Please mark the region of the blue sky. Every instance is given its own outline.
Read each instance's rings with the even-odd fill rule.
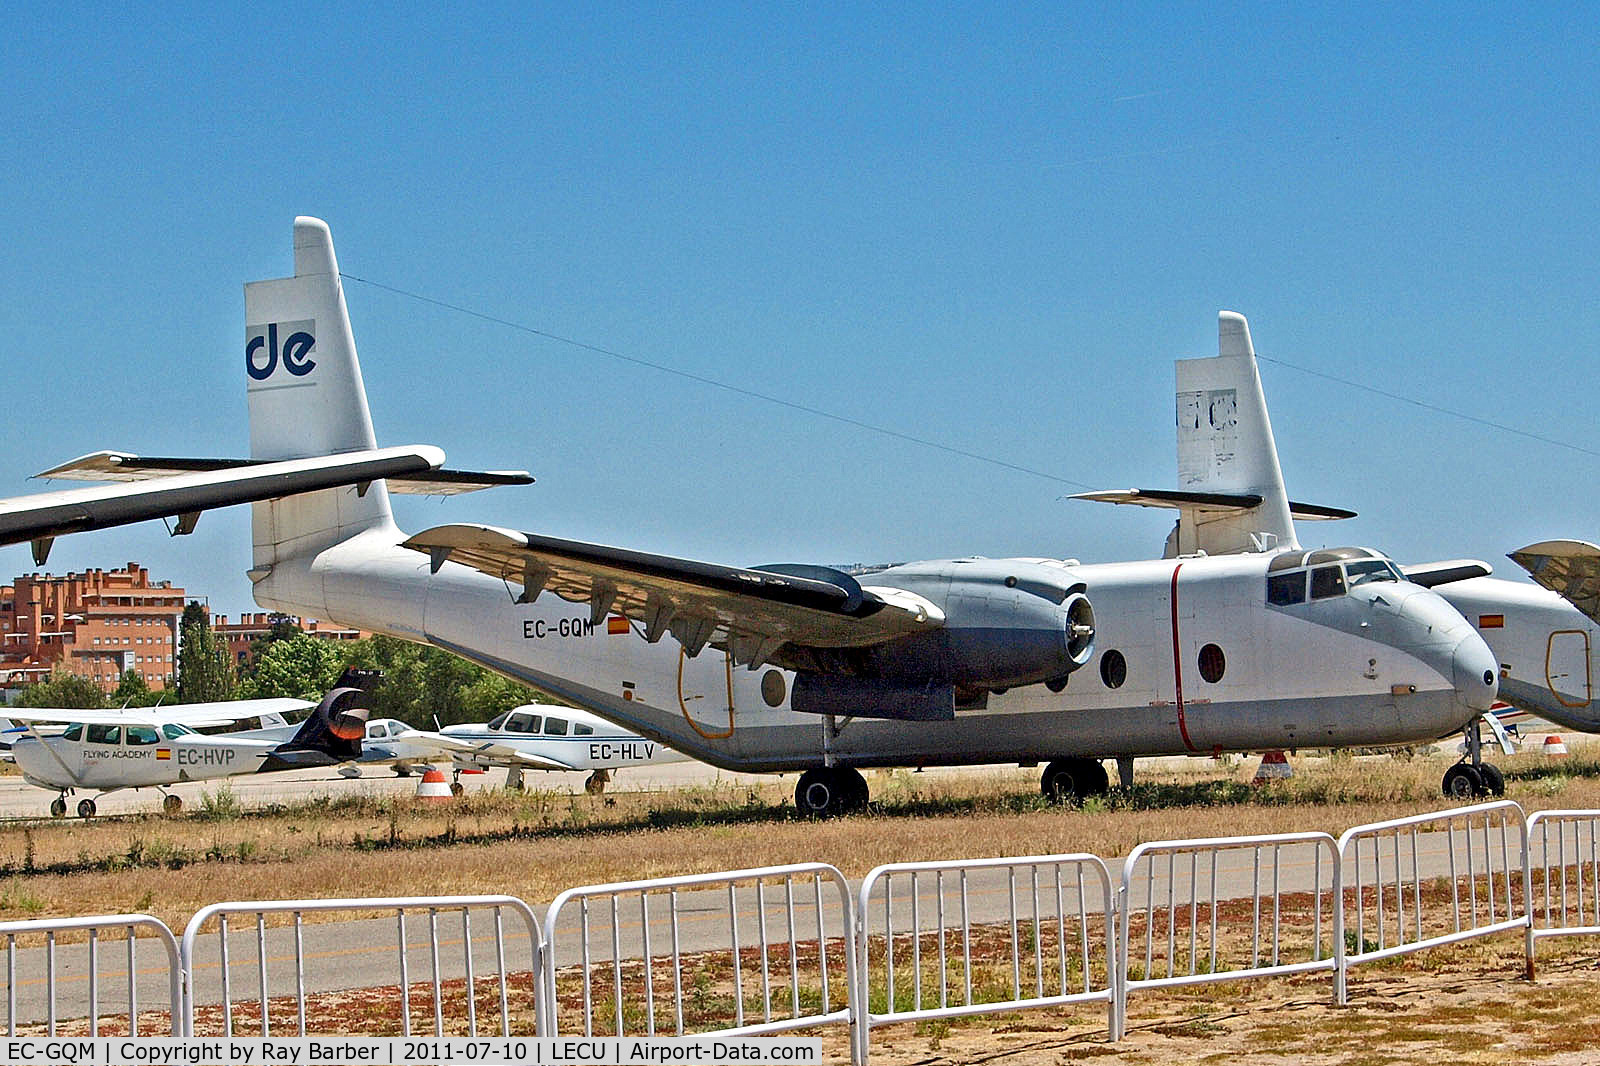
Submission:
[[[4,70],[0,343],[11,384],[0,494],[37,490],[25,475],[105,446],[155,454],[245,454],[242,283],[290,273],[293,216],[326,218],[346,274],[1048,474],[1038,476],[890,438],[520,332],[351,280],[346,289],[381,444],[438,443],[456,466],[529,468],[537,486],[397,507],[406,528],[470,519],[740,565],[1026,554],[1109,560],[1158,555],[1169,521],[1162,513],[1059,500],[1083,488],[1174,485],[1173,358],[1214,354],[1218,309],[1249,315],[1262,370],[1291,495],[1360,511],[1359,520],[1302,528],[1307,543],[1370,543],[1406,562],[1474,555],[1513,575],[1504,552],[1548,536],[1598,537],[1595,358],[1600,346],[1600,82],[1600,7],[1586,6],[728,5],[405,8],[387,13],[319,3],[236,11],[23,5],[0,42]],[[140,560],[230,614],[249,608],[247,512],[210,513],[187,539],[148,525],[61,540],[49,561],[54,572]],[[1330,382],[1287,363],[1528,431],[1565,448]],[[0,576],[34,569],[22,545],[0,550]]]

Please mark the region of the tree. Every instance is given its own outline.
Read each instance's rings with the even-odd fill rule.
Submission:
[[[146,707],[154,705],[163,694],[153,693],[138,671],[128,670],[121,675],[118,686],[109,699],[114,707]]]
[[[50,680],[22,688],[15,702],[18,706],[36,708],[99,709],[105,708],[105,699],[97,683],[85,676],[72,673],[59,666],[52,673]]]
[[[234,670],[226,643],[214,634],[204,609],[192,600],[185,608],[180,636],[180,646],[177,658],[177,696],[180,703],[216,702],[235,698]]]
[[[246,698],[284,697],[319,701],[335,684],[345,665],[341,650],[336,644],[303,634],[272,642],[256,664],[253,674],[240,686],[240,695]]]
[[[256,665],[275,643],[295,638],[303,632],[292,616],[277,611],[268,615],[269,628],[266,634],[253,640],[250,646],[245,667],[247,672],[253,672]]]

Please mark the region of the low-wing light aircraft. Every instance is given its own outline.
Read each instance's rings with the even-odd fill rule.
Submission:
[[[1600,732],[1600,709],[1593,686],[1600,636],[1600,548],[1574,541],[1551,541],[1510,553],[1543,587],[1491,577],[1492,567],[1479,560],[1459,559],[1400,567],[1408,581],[1433,589],[1475,627],[1495,657],[1500,707],[1515,708],[1512,714],[1496,712],[1482,717],[1507,753],[1513,750],[1504,727],[1521,716],[1536,716],[1577,731]],[[1167,553],[1202,551],[1212,554],[1257,550],[1267,538],[1295,539],[1293,520],[1353,518],[1353,512],[1288,502],[1281,485],[1262,473],[1279,469],[1271,428],[1262,431],[1266,411],[1233,401],[1231,385],[1219,380],[1217,359],[1177,360],[1178,468],[1179,491],[1128,490],[1079,494],[1078,499],[1176,509],[1180,515],[1168,539]],[[1483,759],[1477,719],[1466,728],[1466,756],[1445,772],[1442,791],[1457,798],[1504,794],[1504,774]],[[1223,311],[1224,331],[1230,318],[1248,336],[1244,317]],[[1351,581],[1357,580],[1352,565],[1345,565]]]
[[[1313,746],[1385,746],[1432,739],[1461,728],[1493,703],[1496,660],[1456,609],[1365,549],[1205,556],[1091,565],[1051,557],[937,560],[850,573],[805,563],[736,568],[483,525],[445,525],[410,536],[396,527],[383,481],[366,489],[334,488],[254,504],[254,597],[264,607],[328,618],[451,650],[720,768],[760,772],[799,770],[796,805],[817,816],[856,809],[868,799],[860,767],[1049,761],[1040,784],[1052,796],[1090,796],[1109,785],[1101,759],[1114,757],[1130,783],[1133,757]],[[245,362],[253,463],[365,450],[376,446],[331,235],[320,219],[295,220],[293,277],[246,285]],[[1253,359],[1238,358],[1234,402],[1259,406],[1257,424],[1270,434]],[[1226,318],[1220,335],[1224,355],[1249,356],[1248,332]],[[275,337],[297,336],[296,361],[277,357]],[[1221,398],[1208,416],[1227,424]]]
[[[163,811],[174,815],[182,809],[181,797],[164,789],[175,783],[330,765],[359,757],[367,711],[362,705],[367,674],[348,670],[289,740],[199,734],[194,727],[228,724],[246,716],[293,711],[310,705],[291,699],[254,700],[126,710],[55,710],[13,709],[9,715],[28,730],[12,744],[12,756],[28,783],[60,793],[50,806],[52,817],[66,814],[67,796],[81,789],[103,794],[126,789],[153,787],[163,792]],[[96,814],[95,799],[81,798],[76,811],[85,819]],[[41,727],[65,725],[59,732]]]
[[[688,756],[583,710],[532,703],[505,712],[486,723],[455,724],[435,732],[412,730],[398,734],[395,739],[414,751],[420,749],[451,760],[456,774],[455,790],[459,792],[459,775],[463,770],[508,769],[507,788],[522,788],[524,770],[590,771],[585,787],[592,794],[602,793],[613,771],[629,767],[685,761]]]

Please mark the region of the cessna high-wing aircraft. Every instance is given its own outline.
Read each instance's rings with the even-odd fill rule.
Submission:
[[[254,505],[254,596],[261,606],[327,618],[449,649],[718,767],[743,771],[802,771],[795,796],[801,810],[821,816],[860,807],[868,795],[859,767],[1046,761],[1042,787],[1051,796],[1092,794],[1108,787],[1102,758],[1115,757],[1127,781],[1136,756],[1320,746],[1382,746],[1431,739],[1456,730],[1492,704],[1497,685],[1495,658],[1458,612],[1376,553],[1362,549],[1207,556],[1093,565],[1053,558],[961,559],[921,562],[852,574],[814,565],[724,566],[482,525],[446,525],[410,536],[396,528],[382,481],[365,491],[334,488]],[[247,285],[245,354],[253,462],[268,462],[376,447],[330,232],[322,221],[301,217],[294,225],[295,276]],[[1223,354],[1248,355],[1248,334],[1225,318]],[[1250,383],[1234,400],[1261,406],[1257,424],[1270,433],[1252,360]],[[296,362],[277,356],[276,337],[299,337]]]
[[[1464,559],[1401,567],[1409,581],[1432,588],[1476,627],[1496,658],[1500,700],[1518,710],[1578,731],[1600,732],[1600,708],[1593,685],[1600,643],[1600,548],[1577,541],[1550,541],[1510,553],[1543,587],[1491,577],[1488,563]],[[1272,435],[1252,425],[1266,413],[1232,401],[1233,384],[1219,359],[1177,360],[1180,491],[1130,490],[1079,494],[1080,499],[1178,509],[1179,518],[1168,538],[1167,554],[1199,550],[1213,554],[1257,550],[1256,538],[1295,539],[1293,519],[1353,518],[1353,512],[1283,502],[1282,487],[1262,472],[1279,470]],[[1504,793],[1503,774],[1482,758],[1477,720],[1466,731],[1466,758],[1446,770],[1444,792],[1455,797]],[[1503,715],[1485,715],[1483,720],[1501,737]],[[1224,331],[1231,317],[1248,338],[1244,317],[1223,312]]]
[[[163,791],[163,811],[174,815],[182,809],[181,798],[163,787],[181,782],[328,765],[359,758],[367,710],[361,705],[367,674],[348,670],[290,739],[281,741],[228,735],[201,735],[194,727],[227,724],[247,716],[295,710],[309,705],[303,701],[288,699],[255,700],[124,710],[54,710],[14,709],[8,714],[28,730],[14,741],[11,754],[29,784],[60,793],[49,808],[53,817],[65,815],[68,795],[82,789],[101,793],[150,787]],[[78,815],[88,819],[96,813],[95,799],[83,798],[77,805]],[[65,730],[39,728],[65,724]]]
[[[397,734],[395,740],[413,750],[430,750],[440,757],[452,759],[456,775],[455,790],[459,792],[459,775],[463,771],[507,767],[507,788],[521,788],[523,770],[590,771],[585,788],[592,794],[602,793],[614,770],[630,767],[684,761],[688,756],[582,710],[542,704],[527,704],[506,712],[488,722],[452,725],[435,732],[412,730]]]

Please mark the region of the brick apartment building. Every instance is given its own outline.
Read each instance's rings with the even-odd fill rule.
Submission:
[[[15,688],[47,679],[57,666],[93,679],[108,693],[114,690],[122,674],[130,670],[140,675],[153,691],[165,688],[173,682],[179,625],[185,601],[185,591],[168,581],[152,582],[147,569],[132,561],[124,569],[96,569],[59,576],[36,573],[17,577],[11,585],[0,586],[0,687]]]
[[[212,631],[226,642],[231,658],[237,667],[248,663],[253,642],[268,635],[275,620],[283,618],[297,626],[305,634],[317,638],[337,641],[358,640],[372,635],[365,631],[318,621],[266,613],[242,614],[237,622],[230,622],[227,615],[218,615],[211,620]]]
[[[132,561],[123,569],[70,572],[64,576],[35,573],[18,577],[10,585],[0,586],[0,691],[47,680],[58,666],[93,680],[108,694],[114,691],[124,673],[132,670],[154,691],[174,684],[185,590],[168,581],[152,582],[147,569]],[[275,614],[245,614],[235,623],[222,614],[212,619],[213,631],[225,640],[235,665],[248,663],[252,642],[269,632]],[[333,640],[354,640],[370,635],[358,630],[290,617],[289,621],[311,636]]]

